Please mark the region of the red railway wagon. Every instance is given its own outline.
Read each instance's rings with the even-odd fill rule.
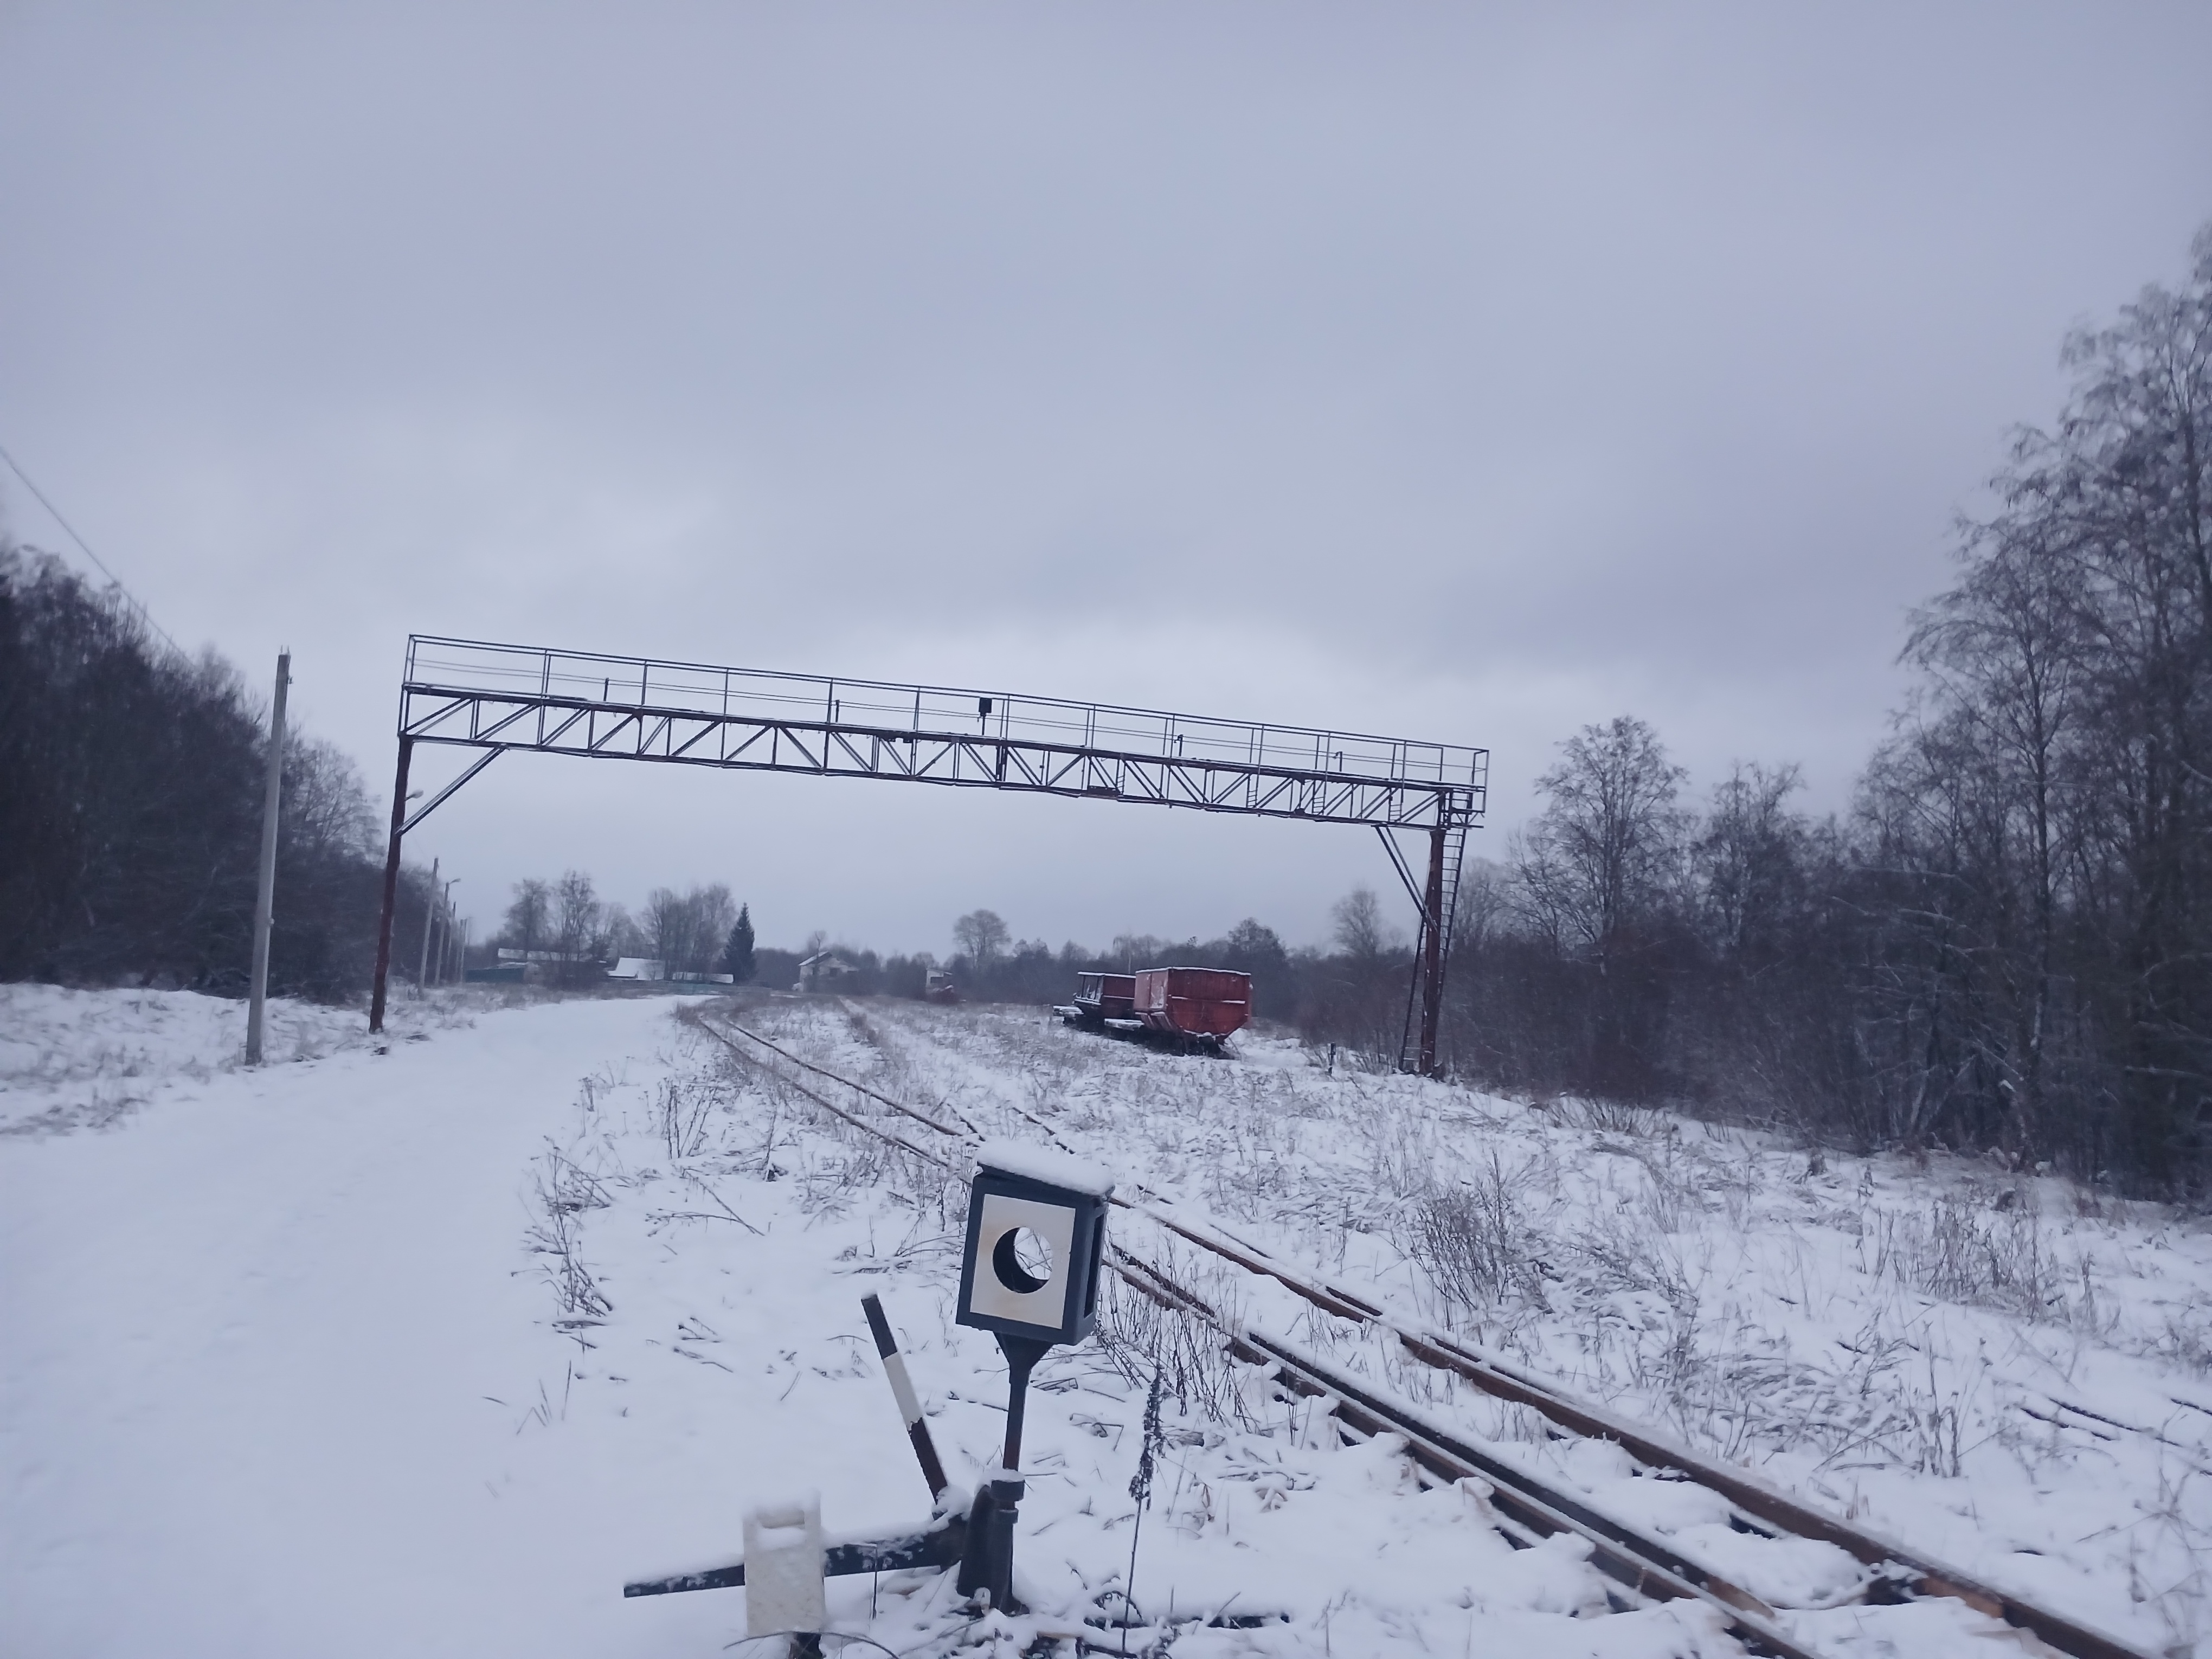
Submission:
[[[1096,1025],[1108,1019],[1133,1019],[1136,976],[1129,974],[1081,973],[1073,1002],[1087,1021]]]
[[[1142,969],[1134,975],[1134,1016],[1153,1031],[1190,1038],[1224,1039],[1247,1024],[1250,1012],[1250,975],[1239,971],[1199,968],[1169,967]]]

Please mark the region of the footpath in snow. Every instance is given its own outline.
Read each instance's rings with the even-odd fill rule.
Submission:
[[[672,1036],[661,1002],[579,1002],[482,1015],[472,1026],[403,1018],[386,1054],[356,1041],[327,1055],[244,1072],[205,1039],[236,1006],[161,994],[75,994],[76,1019],[51,1017],[67,994],[0,987],[0,1022],[15,1054],[43,1043],[49,1059],[8,1079],[17,1124],[79,1122],[94,1093],[136,1105],[104,1127],[0,1137],[0,1652],[20,1656],[507,1654],[634,1650],[606,1586],[618,1577],[628,1524],[585,1471],[545,1481],[544,1401],[557,1405],[572,1346],[548,1327],[548,1297],[525,1247],[532,1161],[572,1111],[582,1078],[650,1071]],[[120,1063],[108,1070],[53,1038],[58,1028]]]

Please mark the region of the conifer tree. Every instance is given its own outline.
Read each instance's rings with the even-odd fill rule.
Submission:
[[[741,906],[738,917],[729,933],[722,959],[721,970],[731,975],[737,984],[752,981],[757,972],[754,927],[750,919],[749,906]]]

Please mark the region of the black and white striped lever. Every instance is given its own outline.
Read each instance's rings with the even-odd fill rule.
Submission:
[[[950,1484],[926,1423],[916,1394],[878,1295],[871,1293],[862,1297],[862,1306],[911,1443],[933,1500],[943,1494]]]
[[[968,1523],[963,1515],[941,1516],[925,1532],[885,1540],[866,1540],[833,1544],[824,1551],[823,1571],[824,1577],[858,1575],[915,1568],[954,1566],[964,1558]],[[629,1583],[623,1587],[625,1598],[742,1586],[746,1583],[744,1565],[740,1563],[724,1567],[692,1571],[657,1579]]]

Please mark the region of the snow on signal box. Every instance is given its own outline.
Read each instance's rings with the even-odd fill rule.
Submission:
[[[956,1322],[1004,1337],[1025,1338],[1052,1345],[1079,1343],[1094,1328],[1110,1179],[1076,1158],[1009,1142],[993,1141],[978,1149],[971,1192]]]

